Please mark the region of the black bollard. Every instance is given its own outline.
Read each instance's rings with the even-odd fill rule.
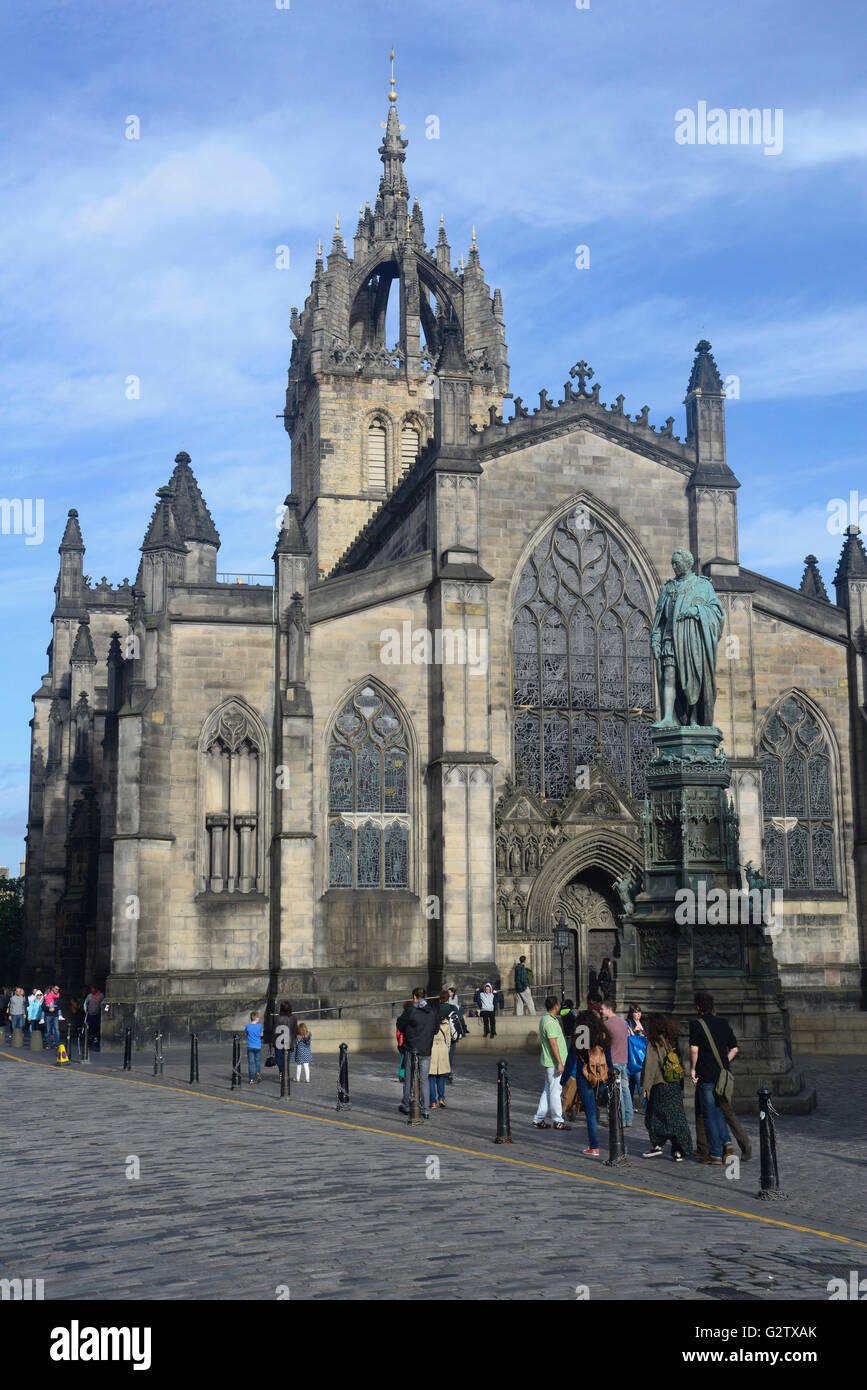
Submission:
[[[409,1050],[410,1082],[409,1110],[408,1125],[421,1124],[420,1079],[419,1058],[416,1050]]]
[[[80,1032],[78,1041],[80,1061],[83,1063],[89,1063],[89,1032],[86,1020]]]
[[[348,1047],[347,1043],[340,1043],[339,1048],[337,1112],[351,1107],[349,1088],[348,1055]]]
[[[163,1064],[164,1060],[162,1052],[162,1035],[158,1030],[155,1034],[154,1051],[153,1072],[154,1076],[163,1074]]]
[[[232,1039],[232,1061],[231,1090],[241,1086],[241,1047],[239,1034],[233,1032]]]
[[[608,1083],[609,1097],[608,1115],[609,1125],[609,1156],[602,1166],[617,1166],[627,1162],[622,1123],[620,1084],[620,1075],[616,1070],[612,1070]]]
[[[132,1070],[132,1028],[125,1029],[124,1046],[123,1070]]]
[[[773,1118],[777,1113],[772,1106],[770,1089],[763,1085],[758,1091],[759,1113],[760,1169],[760,1190],[757,1195],[760,1200],[788,1200],[788,1194],[780,1189]]]
[[[497,1062],[497,1131],[494,1142],[499,1144],[506,1143],[513,1143],[510,1124],[510,1088],[507,1070],[507,1062],[503,1058]]]
[[[191,1036],[190,1059],[190,1084],[198,1083],[199,1079],[198,1052],[198,1037],[194,1032]]]
[[[281,1098],[288,1098],[290,1095],[289,1058],[287,1049],[284,1045],[280,1050],[281,1058],[280,1095]]]

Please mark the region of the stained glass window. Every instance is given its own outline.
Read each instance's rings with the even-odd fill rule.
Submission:
[[[563,797],[573,788],[579,767],[592,763],[598,741],[620,784],[640,798],[644,794],[646,768],[651,755],[650,725],[654,715],[654,685],[650,647],[651,605],[638,570],[622,544],[584,508],[558,522],[535,549],[519,577],[513,621],[514,763],[516,782],[548,798]]]
[[[409,741],[396,710],[376,688],[366,685],[347,701],[335,722],[329,750],[329,887],[406,889],[409,885]]]
[[[817,889],[832,890],[836,887],[831,762],[827,741],[817,720],[798,696],[788,696],[767,722],[760,741],[763,784],[765,876],[772,886],[807,892]]]

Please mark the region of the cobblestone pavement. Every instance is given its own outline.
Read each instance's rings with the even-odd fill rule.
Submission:
[[[132,1074],[122,1073],[117,1051],[95,1054],[89,1067],[53,1068],[50,1055],[4,1050],[0,1059],[5,1113],[19,1116],[17,1160],[8,1145],[2,1158],[5,1217],[4,1277],[44,1278],[46,1299],[273,1299],[288,1289],[293,1299],[571,1299],[586,1285],[590,1298],[710,1300],[827,1299],[827,1280],[867,1268],[867,1249],[820,1234],[844,1235],[865,1245],[863,1117],[867,1088],[863,1065],[856,1057],[800,1063],[820,1093],[817,1113],[777,1120],[781,1181],[790,1201],[760,1203],[758,1154],[730,1181],[717,1169],[640,1158],[647,1136],[639,1120],[626,1134],[629,1163],[612,1170],[580,1154],[587,1141],[583,1119],[568,1133],[533,1131],[530,1122],[541,1087],[541,1069],[531,1055],[511,1057],[513,1146],[495,1146],[495,1056],[457,1056],[455,1084],[446,1088],[447,1105],[421,1127],[409,1127],[397,1109],[396,1057],[351,1057],[352,1109],[336,1114],[336,1057],[314,1057],[310,1085],[293,1081],[291,1099],[280,1101],[276,1069],[265,1069],[262,1084],[244,1086],[229,1090],[231,1046],[200,1048],[200,1086],[189,1087],[186,1050],[166,1048],[163,1076],[154,1079],[149,1053],[136,1052]],[[746,1118],[746,1131],[756,1140],[757,1119]]]

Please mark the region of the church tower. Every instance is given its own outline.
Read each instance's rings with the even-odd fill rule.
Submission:
[[[458,325],[471,374],[471,422],[480,427],[501,411],[503,397],[508,391],[508,367],[501,294],[486,285],[474,231],[467,264],[454,268],[442,218],[435,248],[427,249],[423,215],[417,199],[411,205],[404,168],[406,146],[396,106],[392,58],[392,74],[385,134],[379,152],[383,167],[374,207],[361,208],[350,257],[338,221],[326,260],[320,245],[310,291],[301,314],[292,308],[293,342],[284,417],[292,448],[292,492],[299,498],[300,516],[311,550],[311,580],[314,584],[329,573],[369,519],[432,440],[434,427],[434,371],[446,324]]]

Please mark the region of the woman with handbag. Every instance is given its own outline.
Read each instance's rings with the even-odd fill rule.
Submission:
[[[589,1157],[599,1157],[598,1110],[607,1081],[610,1064],[610,1035],[600,1015],[589,1009],[575,1017],[573,1040],[561,1080],[565,1084],[574,1077],[581,1105],[585,1113],[588,1135],[588,1147],[582,1152]]]
[[[642,1008],[634,1004],[628,1008],[626,1022],[630,1037],[636,1041],[629,1041],[628,1082],[631,1096],[635,1107],[640,1102],[646,1111],[646,1103],[641,1096],[640,1075],[646,1053],[646,1033],[642,1020]]]
[[[646,1124],[650,1139],[650,1147],[642,1156],[646,1158],[661,1156],[666,1142],[670,1140],[673,1160],[678,1163],[693,1152],[692,1141],[683,1105],[683,1090],[684,1072],[679,1049],[679,1033],[674,1019],[660,1014],[649,1015],[646,1026],[647,1040],[647,1051],[640,1081],[641,1091],[648,1098]]]

